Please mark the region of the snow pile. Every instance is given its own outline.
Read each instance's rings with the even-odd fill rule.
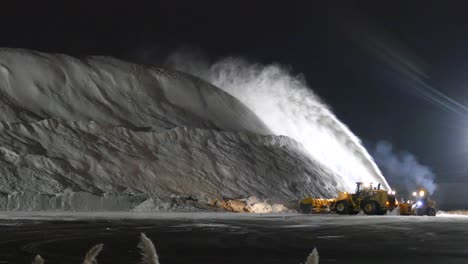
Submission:
[[[246,207],[249,212],[258,213],[269,213],[273,212],[273,209],[271,205],[265,200],[261,200],[256,197],[250,197],[244,202],[246,203]]]
[[[70,210],[79,211],[132,210],[137,211],[198,209],[214,199],[229,197],[236,199],[253,196],[268,198],[274,203],[281,203],[310,195],[328,197],[347,187],[341,176],[308,155],[302,145],[289,137],[272,135],[261,119],[239,101],[215,86],[183,73],[128,63],[109,58],[93,57],[82,60],[63,55],[52,55],[22,50],[0,49],[0,208],[10,210]]]
[[[258,213],[269,213],[273,212],[273,210],[272,206],[265,202],[259,202],[261,203],[256,203],[249,206],[249,212]]]
[[[249,197],[246,201],[246,207],[249,212],[256,213],[277,213],[288,212],[291,211],[282,204],[271,204],[265,199],[261,200],[256,197]]]
[[[38,209],[105,210],[130,209],[143,200],[142,195],[170,198],[173,194],[216,197],[246,197],[253,195],[260,197],[271,197],[279,200],[298,199],[307,193],[328,196],[336,192],[340,187],[339,177],[302,153],[298,144],[287,137],[261,136],[248,133],[230,132],[191,128],[175,128],[161,133],[136,131],[119,126],[101,125],[92,121],[79,121],[69,122],[50,119],[30,124],[18,123],[4,124],[0,131],[0,143],[5,154],[0,156],[0,193],[8,193],[7,209]]]
[[[260,199],[254,196],[244,199],[218,199],[212,202],[212,206],[215,207],[220,208],[226,211],[240,213],[254,213],[259,214],[276,213],[280,213],[297,212],[291,208],[295,208],[292,205],[289,209],[282,204],[278,203],[269,203],[267,199]]]
[[[177,127],[190,127],[236,131],[247,131],[262,135],[272,134],[255,114],[236,99],[212,85],[188,74],[154,67],[141,66],[106,57],[91,57],[81,60],[65,55],[55,55],[23,50],[0,49],[0,121],[11,122],[30,122],[53,118],[70,121],[81,120],[91,120],[102,124],[119,125],[131,128],[148,129],[158,132]]]

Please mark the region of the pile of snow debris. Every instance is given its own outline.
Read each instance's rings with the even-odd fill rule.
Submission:
[[[437,216],[468,216],[468,210],[461,210],[443,211],[439,210],[437,213]]]
[[[268,203],[268,199],[261,200],[253,196],[246,199],[217,199],[213,201],[212,206],[220,208],[230,212],[234,212],[257,213],[261,214],[268,213],[276,213],[295,212],[288,209],[282,204],[276,203],[272,203],[274,204]]]
[[[159,257],[157,253],[156,248],[151,240],[142,232],[140,236],[140,241],[138,245],[141,255],[141,264],[160,264]],[[86,254],[84,259],[83,264],[90,264],[97,263],[97,258],[100,253],[103,249],[104,245],[102,244],[97,244],[90,249]],[[319,256],[318,252],[316,248],[314,248],[307,258],[305,264],[319,264]],[[37,255],[31,264],[44,264],[45,262],[43,258],[39,255]]]

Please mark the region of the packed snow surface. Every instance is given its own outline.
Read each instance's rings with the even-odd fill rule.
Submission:
[[[137,65],[109,58],[92,57],[81,60],[64,55],[54,55],[22,50],[0,49],[0,208],[11,210],[66,210],[85,211],[108,210],[167,210],[186,209],[188,201],[194,207],[220,197],[241,198],[253,196],[281,203],[311,195],[321,197],[331,197],[347,187],[343,177],[307,153],[302,144],[288,137],[275,135],[258,116],[236,98],[208,83],[184,73],[154,67]]]
[[[98,263],[137,263],[137,256],[134,248],[138,234],[144,232],[154,241],[156,246],[161,249],[161,255],[167,262],[182,263],[301,263],[306,258],[312,247],[318,247],[322,263],[345,263],[376,264],[376,256],[386,256],[379,258],[378,264],[449,263],[466,263],[468,239],[468,217],[388,216],[358,216],[279,214],[274,215],[219,213],[138,213],[123,212],[0,212],[1,244],[0,259],[9,263],[30,263],[36,254],[41,254],[48,263],[79,263],[86,249],[97,243],[104,243],[105,247]]]

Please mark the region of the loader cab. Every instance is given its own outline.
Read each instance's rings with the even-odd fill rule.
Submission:
[[[356,182],[356,187],[355,194],[359,194],[361,191],[363,184],[363,182]]]
[[[366,184],[362,182],[356,182],[356,187],[355,194],[359,195],[365,193],[363,192],[367,192],[372,189],[372,184]]]
[[[356,196],[363,196],[372,194],[379,190],[381,185],[379,184],[375,187],[374,188],[373,183],[366,183],[368,184],[361,182],[356,182],[356,188],[355,192]]]
[[[369,184],[365,184],[362,182],[356,182],[356,185],[355,196],[358,197],[364,196],[368,194],[371,188]]]
[[[435,202],[430,199],[428,194],[426,190],[420,190],[419,192],[415,192],[414,191],[413,196],[415,200],[413,204],[411,206],[411,214],[416,215],[423,216],[421,215],[435,216],[436,214],[436,206]]]

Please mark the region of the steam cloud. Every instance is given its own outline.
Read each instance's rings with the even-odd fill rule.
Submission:
[[[226,58],[214,63],[207,62],[202,56],[191,53],[175,53],[167,59],[166,66],[192,74],[208,81],[219,87],[237,98],[255,112],[275,134],[288,136],[303,144],[309,154],[342,176],[349,189],[353,190],[357,181],[381,183],[384,189],[390,189],[384,177],[358,138],[342,123],[336,118],[328,107],[307,86],[302,75],[294,76],[285,68],[275,64],[271,65],[262,65],[235,58]]]
[[[373,152],[373,156],[375,160],[384,173],[387,179],[392,186],[396,187],[399,192],[408,195],[412,192],[420,188],[425,188],[428,192],[433,193],[437,187],[434,182],[435,176],[429,167],[420,164],[415,156],[408,152],[395,153],[393,147],[389,142],[383,141],[379,141],[376,145],[375,149]]]

